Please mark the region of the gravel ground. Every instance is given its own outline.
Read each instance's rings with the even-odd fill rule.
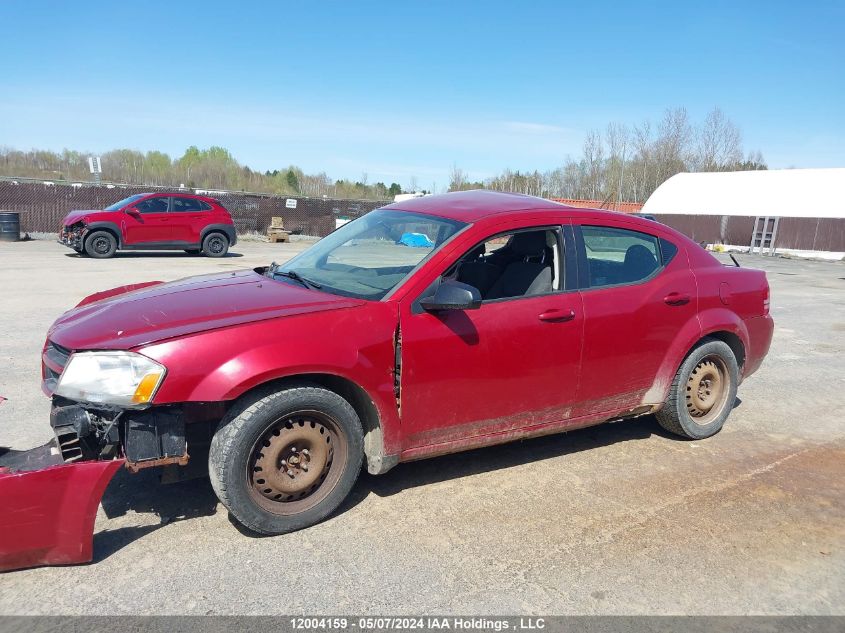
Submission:
[[[768,270],[776,329],[771,352],[762,369],[739,388],[740,402],[721,434],[701,442],[679,441],[662,431],[652,417],[398,466],[383,477],[362,476],[351,498],[336,516],[313,528],[281,537],[257,538],[239,530],[217,502],[206,479],[162,487],[150,471],[133,477],[121,471],[107,490],[96,526],[94,564],[27,570],[0,575],[0,614],[271,614],[292,613],[679,614],[845,614],[845,381],[845,264],[748,257],[744,263]],[[142,280],[174,278],[282,261],[307,245],[243,242],[234,249],[237,254],[217,261],[178,254],[122,254],[107,262],[80,258],[53,242],[0,244],[0,324],[0,394],[10,400],[0,406],[0,444],[23,449],[49,440],[48,402],[39,389],[39,354],[48,325],[62,312],[91,292]]]

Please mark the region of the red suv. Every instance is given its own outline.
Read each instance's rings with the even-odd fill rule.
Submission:
[[[183,250],[190,254],[202,253],[210,257],[223,257],[237,240],[235,227],[229,212],[215,199],[198,195],[165,193],[146,193],[130,196],[102,210],[72,211],[64,218],[58,242],[95,258],[109,258],[118,250]]]

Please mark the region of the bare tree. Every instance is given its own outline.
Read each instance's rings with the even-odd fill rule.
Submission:
[[[609,156],[606,169],[607,197],[618,203],[624,199],[624,183],[629,136],[628,128],[624,124],[612,123],[607,126],[606,135]]]
[[[453,164],[450,174],[450,182],[448,191],[459,191],[464,189],[467,183],[466,173],[455,164]]]
[[[583,148],[586,181],[584,184],[586,188],[585,192],[590,199],[598,199],[604,186],[604,149],[602,139],[600,133],[594,130],[589,132],[585,140]]]
[[[702,126],[698,131],[696,163],[695,168],[699,171],[723,171],[742,161],[742,150],[741,133],[735,124],[728,119],[720,108],[716,107],[707,116]]]

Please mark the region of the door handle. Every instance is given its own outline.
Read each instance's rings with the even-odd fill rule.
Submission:
[[[664,302],[668,305],[673,306],[679,306],[684,305],[690,302],[691,298],[689,294],[675,292],[671,292],[664,298]]]
[[[573,320],[575,317],[575,311],[571,309],[567,311],[556,309],[552,309],[539,314],[539,320],[547,322],[564,322]]]

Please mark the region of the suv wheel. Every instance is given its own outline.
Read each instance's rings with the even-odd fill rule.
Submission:
[[[683,362],[672,383],[668,400],[656,414],[657,420],[664,429],[688,439],[704,439],[719,432],[732,409],[736,397],[738,382],[738,365],[732,349],[722,340],[708,339],[692,351]]]
[[[84,250],[91,258],[109,258],[113,256],[117,249],[117,241],[113,235],[107,231],[94,231],[85,239]]]
[[[315,385],[303,384],[280,390],[260,390],[234,406],[213,437],[209,455],[209,470],[212,486],[221,502],[242,525],[257,533],[273,535],[286,533],[313,525],[329,516],[349,494],[359,474],[363,458],[363,435],[359,418],[350,404],[338,394]]]
[[[224,257],[228,251],[229,245],[229,241],[227,237],[220,233],[211,233],[204,238],[202,245],[202,252],[209,257]]]

